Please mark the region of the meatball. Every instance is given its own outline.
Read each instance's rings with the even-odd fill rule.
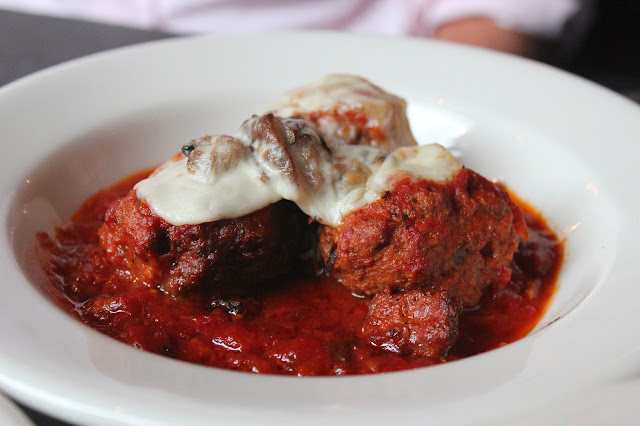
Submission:
[[[445,290],[465,307],[475,306],[489,285],[502,286],[509,282],[511,273],[510,264],[518,245],[517,233],[526,234],[526,228],[517,208],[506,192],[471,170],[463,168],[449,181],[439,182],[408,176],[399,177],[379,199],[347,215],[338,227],[324,226],[319,227],[319,253],[326,271],[354,292],[368,295],[418,289]]]
[[[437,359],[444,358],[458,336],[458,325],[459,309],[445,291],[431,293],[414,290],[401,294],[392,295],[378,294],[372,299],[362,330],[363,336],[374,346],[395,353],[400,353]]]
[[[314,124],[333,149],[337,145],[369,145],[390,152],[401,146],[415,146],[416,142],[411,132],[406,113],[406,103],[404,99],[387,92],[364,79],[353,75],[335,74],[326,77],[318,82],[295,89],[281,97],[273,106],[272,113],[282,117],[300,117]]]
[[[117,267],[130,273],[134,280],[176,295],[195,288],[221,295],[240,293],[253,284],[259,283],[285,273],[293,267],[300,249],[301,236],[306,217],[291,203],[283,201],[270,205],[250,214],[234,219],[226,219],[194,225],[172,225],[152,212],[146,201],[138,199],[134,189],[125,197],[112,205],[106,213],[105,222],[99,231],[100,243],[112,263]]]

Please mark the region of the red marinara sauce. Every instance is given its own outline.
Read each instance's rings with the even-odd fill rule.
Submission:
[[[268,374],[317,375],[365,374],[410,369],[455,360],[497,348],[524,337],[535,327],[552,298],[563,255],[563,245],[537,212],[519,200],[529,231],[529,241],[522,242],[514,258],[512,279],[506,287],[495,294],[487,294],[476,308],[462,312],[459,324],[459,337],[446,358],[438,361],[423,357],[391,353],[373,347],[360,337],[359,331],[367,314],[369,299],[355,296],[347,289],[330,278],[299,270],[266,286],[243,302],[251,308],[245,313],[213,308],[210,300],[199,296],[173,297],[153,288],[132,284],[127,274],[112,267],[98,243],[98,230],[102,224],[105,211],[112,202],[126,195],[137,182],[150,174],[145,170],[99,192],[86,201],[70,221],[57,229],[54,238],[43,232],[37,235],[39,254],[49,282],[43,284],[43,290],[68,312],[99,331],[137,348],[186,361],[222,368]]]

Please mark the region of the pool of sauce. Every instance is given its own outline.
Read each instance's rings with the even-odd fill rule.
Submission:
[[[104,212],[112,202],[128,193],[135,183],[149,174],[148,170],[131,176],[107,189],[102,190],[86,201],[70,221],[58,228],[53,238],[45,233],[38,233],[38,252],[48,279],[41,288],[64,309],[94,329],[137,348],[170,357],[214,367],[268,374],[321,375],[364,374],[410,369],[459,359],[500,347],[526,336],[537,324],[552,299],[562,258],[563,245],[538,213],[523,202],[517,201],[523,211],[529,230],[530,240],[521,244],[514,258],[512,280],[506,287],[486,294],[478,306],[461,313],[458,339],[445,359],[438,360],[386,352],[372,346],[360,338],[359,332],[367,312],[369,300],[352,294],[329,277],[301,269],[274,282],[260,286],[261,290],[224,306],[218,301],[196,294],[186,297],[171,297],[154,288],[133,284],[127,274],[114,268],[99,247],[97,232],[102,224]]]

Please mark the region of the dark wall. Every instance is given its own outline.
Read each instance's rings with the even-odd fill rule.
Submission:
[[[597,10],[593,27],[590,32],[583,47],[570,67],[571,71],[595,80],[616,90],[636,89],[640,88],[640,0],[600,0]]]

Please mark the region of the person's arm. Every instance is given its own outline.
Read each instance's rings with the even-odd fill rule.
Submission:
[[[527,57],[544,60],[551,60],[555,50],[552,43],[543,39],[527,35],[511,30],[503,28],[495,24],[493,20],[483,17],[469,17],[445,23],[434,30],[434,37],[438,39],[478,46],[515,54]]]
[[[592,22],[595,0],[430,0],[429,8],[423,16],[423,22],[430,35],[436,38],[490,48],[558,64],[569,59],[579,46]]]

